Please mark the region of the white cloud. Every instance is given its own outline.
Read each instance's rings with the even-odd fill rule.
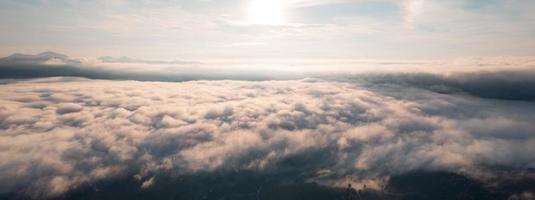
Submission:
[[[482,179],[497,172],[491,166],[505,166],[519,170],[535,166],[532,148],[535,144],[533,120],[534,104],[511,101],[499,101],[434,93],[430,91],[395,85],[378,87],[365,87],[360,84],[317,80],[249,82],[245,81],[204,81],[177,83],[122,81],[108,81],[54,78],[15,82],[0,86],[0,178],[0,193],[11,192],[17,188],[22,188],[35,197],[52,196],[62,194],[84,184],[117,178],[126,175],[138,177],[140,188],[149,188],[157,184],[154,174],[165,172],[181,175],[224,169],[273,170],[296,167],[313,172],[309,178],[325,184],[341,184],[349,175],[355,181],[380,186],[380,181],[389,176],[419,169],[443,170],[467,174]],[[302,155],[323,151],[329,155],[328,160]],[[300,156],[297,165],[287,165],[284,160]]]

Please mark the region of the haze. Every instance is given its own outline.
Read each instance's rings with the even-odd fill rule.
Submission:
[[[74,199],[281,200],[336,200],[413,199],[436,200],[459,199],[534,200],[535,194],[535,1],[528,0],[70,0],[0,0],[0,199]]]

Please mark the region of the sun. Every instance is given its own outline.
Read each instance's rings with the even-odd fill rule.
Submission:
[[[283,5],[281,0],[251,0],[250,5],[250,19],[253,24],[272,25],[277,25],[283,23]]]

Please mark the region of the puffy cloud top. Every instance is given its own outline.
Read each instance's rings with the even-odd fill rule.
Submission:
[[[0,88],[0,193],[12,193],[19,191],[34,197],[51,197],[63,194],[83,185],[125,176],[134,176],[143,190],[158,184],[157,173],[168,173],[179,176],[203,172],[234,169],[260,171],[299,170],[311,181],[331,186],[344,186],[348,178],[358,185],[367,183],[369,187],[381,187],[386,177],[416,170],[438,170],[464,174],[480,180],[500,179],[505,170],[513,170],[513,174],[528,173],[535,167],[533,149],[535,145],[534,104],[526,102],[493,100],[466,96],[441,94],[427,90],[397,85],[385,85],[370,87],[365,84],[307,79],[296,81],[270,81],[258,82],[236,81],[201,81],[174,83],[50,78],[7,83]]]

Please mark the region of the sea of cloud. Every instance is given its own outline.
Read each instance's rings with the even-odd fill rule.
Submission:
[[[443,92],[442,87],[451,88],[451,81],[435,81],[437,87],[419,87],[429,82],[414,81],[424,78],[405,75],[392,77],[378,76],[339,81],[332,78],[270,81],[194,81],[177,83],[99,80],[80,78],[51,78],[4,81],[0,89],[0,193],[13,193],[36,198],[53,197],[64,194],[81,186],[117,178],[128,177],[137,180],[141,189],[153,187],[159,183],[158,174],[166,173],[177,177],[190,174],[226,170],[247,170],[260,172],[297,171],[309,181],[329,186],[342,187],[350,181],[357,187],[382,188],[390,176],[418,170],[443,171],[461,174],[486,182],[498,183],[502,179],[528,178],[535,179],[535,153],[533,149],[535,145],[535,105],[530,98],[511,99],[490,97],[464,90],[457,92]],[[531,94],[533,88],[527,86],[524,94]],[[484,88],[484,81],[479,86]]]

